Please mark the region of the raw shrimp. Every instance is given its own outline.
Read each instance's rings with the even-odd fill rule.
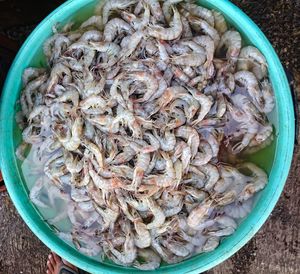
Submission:
[[[111,11],[117,9],[124,9],[133,4],[136,3],[136,0],[125,0],[127,1],[121,0],[106,0],[104,4],[102,13],[103,15],[103,24],[104,26],[107,22]]]
[[[140,262],[140,260],[136,260],[133,264],[133,266],[141,270],[153,270],[159,267],[160,265],[161,259],[152,249],[148,248],[149,249],[138,249],[137,254],[137,258],[139,258],[143,259],[143,262]]]
[[[151,14],[153,14],[155,20],[160,21],[158,22],[162,22],[164,21],[164,17],[163,14],[162,9],[158,0],[145,0],[145,3],[149,5],[151,12]],[[136,6],[134,13],[137,14],[139,14],[142,7],[143,8],[144,6],[143,1],[139,1],[139,2]]]
[[[264,112],[265,113],[269,113],[274,109],[275,105],[275,100],[273,92],[272,87],[269,81],[265,79],[262,83],[261,81],[261,90],[263,98],[263,103],[261,103],[259,104],[260,110]]]
[[[149,247],[151,244],[151,236],[149,230],[148,230],[146,225],[140,220],[136,220],[135,222],[134,220],[134,226],[136,233],[134,240],[137,247],[143,249]]]
[[[253,182],[246,185],[241,194],[239,200],[241,201],[246,200],[253,196],[253,194],[260,190],[264,188],[268,180],[267,175],[264,171],[255,165],[251,163],[244,163],[239,166],[240,169],[247,169],[252,172],[253,176]]]
[[[167,22],[169,23],[171,20],[172,14],[171,16],[170,10],[172,5],[175,5],[183,1],[184,0],[166,0],[168,1],[164,1],[162,9],[164,16]]]
[[[121,14],[122,18],[126,21],[136,30],[141,30],[145,28],[149,23],[150,19],[150,12],[149,5],[145,3],[144,4],[144,13],[142,17],[140,18],[133,14],[126,11],[122,11]]]
[[[216,11],[212,11],[214,18],[215,25],[214,26],[217,31],[221,34],[225,33],[228,29],[228,27],[224,17],[220,12]]]
[[[197,4],[184,3],[182,6],[187,10],[193,15],[199,17],[203,19],[213,27],[214,27],[214,18],[213,13],[212,11],[200,6],[196,5]]]
[[[130,25],[123,20],[119,18],[115,18],[111,20],[105,25],[103,36],[104,34],[104,41],[108,42],[112,42],[118,34],[119,33],[123,31],[129,33],[129,34],[132,33],[132,29],[131,29]]]
[[[156,202],[150,198],[146,199],[146,201],[149,210],[152,212],[153,216],[153,220],[149,223],[147,225],[147,229],[151,229],[156,228],[162,225],[165,221],[165,216],[162,209],[158,206]]]
[[[193,28],[197,31],[201,30],[207,35],[214,41],[214,46],[217,47],[220,41],[220,36],[216,30],[217,29],[215,29],[205,21],[199,18],[197,18],[193,16],[188,16],[188,19],[191,24],[192,28]]]
[[[171,57],[171,61],[174,65],[187,66],[197,67],[203,65],[206,60],[206,56],[200,53],[189,53],[191,54],[187,54],[178,56]]]
[[[137,162],[134,171],[132,184],[136,190],[141,183],[144,175],[144,174],[150,162],[150,154],[148,153],[139,153],[137,157]]]
[[[162,243],[164,246],[174,254],[177,256],[184,257],[186,257],[192,253],[194,249],[194,245],[191,243],[183,243],[174,240],[172,241],[163,240]]]
[[[92,16],[85,21],[80,25],[79,29],[82,29],[92,26],[99,28],[100,30],[102,27],[103,20],[101,16],[97,15],[93,15],[95,16]]]
[[[220,53],[221,49],[224,47],[227,49],[226,56],[228,60],[232,60],[235,62],[236,62],[241,50],[242,44],[242,40],[241,36],[237,31],[233,31],[229,30],[230,31],[226,31],[222,36],[219,44],[216,50]]]
[[[173,12],[173,16],[172,27],[168,28],[164,28],[160,26],[150,26],[148,29],[148,31],[149,35],[155,37],[156,39],[167,40],[173,40],[177,38],[181,35],[183,30],[183,26],[181,20],[180,15],[177,9],[172,6]]]
[[[260,51],[256,48],[252,46],[246,46],[241,49],[240,54],[238,59],[237,68],[239,70],[247,70],[253,72],[254,74],[257,78],[259,80],[263,79],[267,74],[267,62],[265,58]]]
[[[206,62],[204,66],[209,67],[212,63],[214,56],[215,47],[214,42],[208,35],[204,35],[202,36],[197,36],[193,38],[194,43],[195,42],[204,48],[206,52]]]
[[[98,175],[94,170],[90,168],[89,170],[89,174],[91,177],[94,183],[98,188],[111,191],[117,188],[119,188],[123,186],[123,184],[121,180],[117,178],[105,179]]]
[[[261,92],[259,88],[258,82],[255,76],[252,72],[246,71],[238,71],[234,76],[236,82],[241,83],[247,90],[252,99],[253,102],[259,109],[260,103],[262,100],[262,96]]]
[[[207,96],[201,93],[196,90],[189,88],[189,89],[196,100],[199,102],[200,106],[200,111],[197,118],[192,123],[193,127],[194,126],[200,123],[205,117],[209,112],[213,104],[212,100]]]
[[[147,101],[154,95],[158,88],[158,82],[154,76],[145,72],[133,72],[128,75],[128,78],[133,81],[139,81],[145,84],[146,88],[146,91],[142,98],[135,100],[138,102],[143,102]]]
[[[200,142],[200,138],[198,133],[194,128],[187,126],[182,126],[178,128],[177,128],[175,132],[176,137],[185,138],[183,139],[187,140],[187,144],[191,147],[192,158],[194,158],[197,153]]]
[[[76,150],[80,145],[81,143],[81,139],[83,131],[83,119],[79,117],[78,119],[77,117],[72,126],[71,134],[71,138],[68,138],[64,140],[61,140],[61,141],[63,145],[67,150],[72,151]]]
[[[214,203],[212,200],[208,200],[201,203],[191,211],[187,219],[187,223],[191,228],[196,229],[202,223],[208,219],[214,208]]]
[[[249,214],[256,194],[267,185],[268,175],[255,164],[245,162],[244,156],[270,145],[274,137],[274,129],[267,116],[275,108],[275,100],[268,72],[266,58],[254,46],[245,46],[240,33],[229,26],[220,12],[207,9],[194,1],[182,0],[106,0],[97,5],[93,14],[79,26],[72,21],[62,26],[58,23],[52,27],[53,35],[44,43],[45,68],[28,68],[22,73],[23,87],[19,101],[21,109],[16,115],[16,120],[22,131],[23,140],[16,153],[35,181],[29,195],[31,201],[39,208],[53,210],[53,216],[44,219],[55,226],[68,221],[68,232],[57,232],[62,239],[72,243],[79,252],[118,264],[143,270],[156,270],[162,263],[175,264],[196,254],[215,250],[224,237],[233,234],[241,220]]]
[[[198,166],[202,166],[206,164],[211,160],[213,156],[213,152],[211,147],[207,141],[202,140],[201,139],[199,148],[201,148],[202,152],[198,152],[192,162],[193,165]]]

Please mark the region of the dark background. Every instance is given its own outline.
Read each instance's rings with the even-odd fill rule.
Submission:
[[[275,273],[286,274],[300,273],[299,241],[300,237],[300,205],[299,201],[300,191],[299,185],[300,167],[300,147],[296,145],[293,164],[288,181],[279,202],[267,222],[251,241],[237,253],[228,260],[207,273],[211,274],[220,273],[264,273],[268,274]],[[233,2],[245,11],[261,28],[273,45],[283,63],[293,77],[293,83],[296,93],[297,107],[299,106],[300,90],[300,0],[233,0]],[[45,273],[46,260],[49,251],[31,232],[17,214],[7,194],[0,194],[0,274],[15,274],[19,273],[30,274],[39,274]],[[65,1],[53,0],[0,0],[0,91],[7,71],[19,47],[36,25],[51,11]]]

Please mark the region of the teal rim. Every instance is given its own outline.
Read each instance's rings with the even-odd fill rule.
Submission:
[[[282,191],[287,178],[293,155],[295,125],[294,124],[294,113],[292,100],[288,83],[285,73],[279,59],[270,43],[261,31],[251,19],[238,8],[227,0],[201,0],[201,4],[220,11],[233,21],[238,29],[240,25],[247,29],[247,36],[251,38],[252,43],[261,50],[268,62],[269,70],[277,101],[278,119],[278,130],[279,134],[273,167],[269,179],[272,183],[272,187],[264,197],[264,202],[259,204],[256,211],[251,213],[251,218],[247,218],[232,237],[213,252],[202,255],[197,255],[179,264],[163,266],[155,271],[147,271],[151,273],[170,273],[174,271],[178,273],[197,273],[205,271],[215,266],[230,257],[248,242],[261,227],[272,211]],[[54,235],[53,231],[44,222],[31,204],[27,196],[26,191],[22,183],[22,178],[16,161],[13,134],[15,100],[19,95],[12,93],[16,82],[15,78],[20,76],[19,68],[22,64],[22,60],[26,60],[29,53],[37,49],[35,41],[39,37],[43,37],[43,32],[62,18],[66,18],[68,11],[77,11],[94,0],[69,0],[54,11],[38,25],[25,42],[17,55],[9,71],[3,90],[1,101],[0,126],[0,161],[3,177],[6,183],[6,187],[13,202],[23,219],[33,232],[46,245],[71,263],[87,271],[94,273],[136,273],[141,271],[133,268],[126,268],[105,263],[100,263],[80,253]]]

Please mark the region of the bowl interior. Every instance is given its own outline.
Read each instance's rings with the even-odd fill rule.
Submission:
[[[269,147],[250,157],[249,160],[255,162],[269,172],[269,182],[264,190],[258,195],[255,206],[250,214],[240,225],[234,234],[225,238],[217,249],[209,253],[200,254],[176,265],[177,273],[198,273],[206,270],[225,260],[240,248],[254,235],[270,214],[283,188],[289,169],[292,156],[294,136],[293,106],[285,74],[278,58],[269,42],[252,21],[236,7],[227,0],[201,0],[200,4],[209,8],[221,11],[225,16],[228,22],[242,34],[246,44],[251,44],[259,48],[266,57],[268,62],[270,78],[274,89],[277,103],[276,108],[269,117],[270,121],[275,125],[276,135],[275,142]],[[10,70],[3,92],[1,111],[1,140],[1,166],[9,193],[20,214],[31,229],[47,246],[72,263],[92,273],[105,273],[120,272],[134,273],[139,271],[135,269],[122,267],[106,261],[101,263],[80,253],[57,237],[52,227],[47,224],[28,198],[28,191],[22,171],[20,161],[16,159],[14,152],[21,140],[21,133],[15,122],[14,115],[19,109],[17,102],[22,87],[21,76],[24,69],[29,66],[45,66],[46,64],[42,51],[43,42],[51,35],[53,25],[66,23],[70,21],[76,22],[75,27],[92,15],[97,1],[91,0],[71,0],[62,5],[43,21],[34,31],[27,40],[18,54]],[[175,265],[164,265],[154,273],[172,273],[175,269]]]

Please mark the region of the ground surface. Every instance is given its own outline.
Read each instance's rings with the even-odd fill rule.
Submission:
[[[286,274],[300,273],[300,249],[299,244],[300,234],[300,188],[299,184],[300,164],[300,146],[296,146],[293,163],[287,183],[279,201],[271,216],[262,228],[250,242],[231,258],[208,272],[209,274],[226,273],[245,273],[249,274],[264,273],[268,274],[275,273]],[[295,81],[294,85],[297,89],[298,107],[300,100],[300,19],[300,0],[234,0],[233,2],[242,8],[262,29],[273,44],[283,63],[294,75]],[[19,273],[30,274],[40,274],[45,273],[46,259],[49,251],[31,232],[20,218],[8,196],[4,194],[0,196],[0,274],[15,274]],[[0,0],[0,80],[4,78],[4,70],[10,62],[16,50],[28,34],[39,21],[62,1],[14,0]]]

